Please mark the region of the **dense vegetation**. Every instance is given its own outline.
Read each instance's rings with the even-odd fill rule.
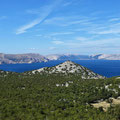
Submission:
[[[116,97],[120,96],[120,91],[119,87],[120,83],[120,79],[110,78],[112,79],[94,80],[84,80],[80,79],[80,76],[68,75],[69,76],[51,75],[43,75],[37,74],[31,75],[7,73],[4,73],[5,75],[0,76],[0,120],[120,120],[120,105],[118,105],[114,107],[110,107],[107,112],[104,112],[102,108],[97,109],[90,105],[90,103],[97,101],[97,100],[106,99],[110,97]]]

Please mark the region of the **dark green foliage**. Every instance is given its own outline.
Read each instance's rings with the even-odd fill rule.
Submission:
[[[119,120],[120,118],[120,106],[112,107],[106,112],[104,112],[102,108],[96,109],[91,106],[90,103],[102,99],[106,99],[112,96],[118,96],[120,95],[120,91],[118,87],[119,83],[120,85],[120,80],[115,79],[95,80],[82,80],[79,76],[69,75],[68,76],[52,75],[43,74],[43,75],[38,74],[32,75],[18,74],[14,74],[10,73],[5,77],[1,77],[0,80],[0,120]],[[106,89],[105,86],[111,84],[111,86],[109,86],[110,91]],[[115,88],[118,92],[117,94],[111,89]],[[68,85],[70,86],[66,86],[66,83],[70,84]]]

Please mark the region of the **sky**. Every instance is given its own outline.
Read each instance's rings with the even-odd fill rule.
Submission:
[[[87,55],[94,54],[120,54],[120,0],[0,0],[0,53],[9,53],[13,54],[28,53],[39,53],[43,55],[54,54],[83,54]]]

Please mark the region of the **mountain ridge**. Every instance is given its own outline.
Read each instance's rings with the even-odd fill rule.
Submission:
[[[25,63],[35,63],[42,62],[46,62],[49,60],[47,58],[39,54],[32,53],[20,54],[6,54],[0,53],[0,64],[10,64]]]
[[[120,54],[100,54],[90,55],[86,55],[72,54],[53,54],[51,55],[47,55],[46,58],[48,58],[50,60],[120,60]]]
[[[120,54],[102,54],[88,55],[72,54],[56,54],[48,55],[44,56],[36,53],[32,53],[20,54],[8,54],[0,53],[0,64],[16,64],[20,63],[18,64],[23,63],[34,63],[47,62],[53,60],[120,60]]]

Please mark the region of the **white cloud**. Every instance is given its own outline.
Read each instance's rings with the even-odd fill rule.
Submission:
[[[54,10],[57,5],[58,4],[63,0],[58,0],[53,4],[42,7],[39,11],[31,10],[32,11],[27,11],[32,14],[40,14],[40,17],[25,25],[24,25],[21,27],[17,29],[16,34],[21,34],[27,32],[28,29],[32,28],[38,24],[39,24],[44,21],[47,17],[47,15],[48,17],[50,13]]]
[[[25,50],[30,51],[36,51],[40,49],[36,48],[25,48]]]
[[[52,41],[52,43],[57,44],[55,45],[64,44],[64,42],[62,41]]]
[[[63,4],[64,7],[68,6],[72,4],[72,2],[67,2]]]
[[[76,40],[83,41],[85,41],[89,39],[85,37],[84,37],[76,37]]]
[[[74,32],[56,32],[49,35],[53,36],[62,35],[67,35],[74,34]]]
[[[3,20],[7,18],[7,16],[0,16],[0,20]]]
[[[75,16],[71,15],[73,16],[66,16],[56,17],[50,18],[44,21],[44,24],[51,25],[63,26],[62,27],[64,26],[77,25],[79,24],[80,25],[87,25],[88,27],[89,23],[91,26],[92,22],[90,21],[97,19],[95,18],[91,18],[80,16]]]
[[[36,48],[30,48],[30,50],[36,50]]]
[[[40,34],[34,36],[40,37],[44,36]]]
[[[57,25],[59,21],[59,24],[61,24],[61,22],[65,20],[65,17],[53,17],[51,18],[50,18],[44,21],[44,24],[56,24]]]
[[[120,39],[119,37],[117,38],[110,38],[95,40],[81,42],[79,41],[73,41],[75,40],[64,42],[64,45],[67,50],[67,48],[76,49],[80,49],[78,48],[82,49],[87,48],[87,50],[92,48],[93,49],[94,48],[99,49],[104,48],[108,49],[106,48],[113,48],[118,49],[117,45],[118,47],[118,43]]]
[[[99,35],[108,34],[119,34],[120,33],[120,29],[110,29],[112,30],[108,30],[95,32],[93,33],[97,34],[101,34]]]
[[[55,47],[50,47],[49,49],[51,50],[55,50],[57,48]]]
[[[96,11],[90,14],[93,16],[97,16],[102,14],[106,12],[104,11]]]
[[[109,25],[107,25],[105,26],[104,24],[104,27],[99,26],[98,29],[94,28],[96,29],[91,29],[91,31],[89,31],[89,33],[101,35],[114,34],[120,34],[120,23],[113,24],[113,23]]]
[[[30,10],[26,10],[26,13],[31,14],[40,14],[40,12],[41,10],[32,9]]]
[[[116,23],[110,22],[110,20],[105,20],[107,21],[103,21],[102,23],[98,23],[95,21],[96,22],[92,21],[85,22],[85,21],[82,23],[80,28],[77,28],[72,31],[74,31],[78,32],[83,31],[88,33],[92,35],[92,34],[101,35],[113,34],[116,35],[120,34],[120,22],[118,21],[114,22]]]
[[[109,20],[110,22],[119,21],[120,21],[120,18],[113,18]]]
[[[27,32],[27,30],[33,27],[41,22],[45,17],[43,17],[38,19],[37,19],[28,24],[23,26],[18,29],[17,28],[16,34],[21,34]]]

